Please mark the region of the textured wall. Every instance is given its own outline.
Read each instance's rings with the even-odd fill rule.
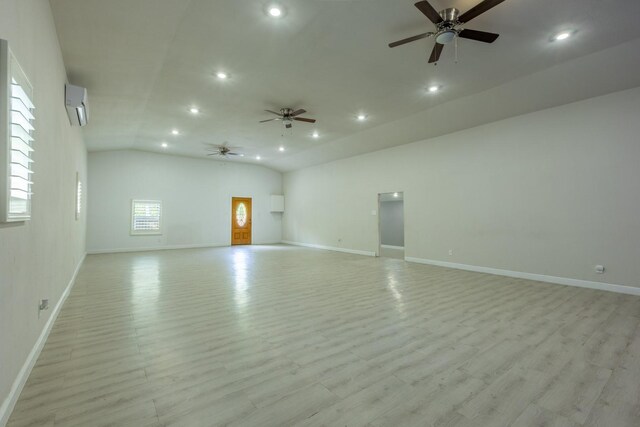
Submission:
[[[405,214],[405,256],[411,257],[640,287],[640,167],[640,123],[638,119],[640,87],[524,115],[431,139],[287,173],[284,180],[286,203],[284,240],[375,252],[377,245],[377,218],[370,213],[377,208],[377,193],[403,190]],[[596,274],[593,267],[602,263],[607,269],[605,274]]]
[[[87,246],[88,251],[108,251],[126,249],[208,245],[230,245],[231,207],[231,197],[252,197],[253,216],[252,221],[253,243],[278,243],[281,239],[282,213],[270,213],[270,194],[282,194],[282,174],[261,166],[166,155],[136,151],[110,151],[89,153],[89,216]],[[130,235],[131,199],[163,200],[163,234],[150,236]]]
[[[9,41],[10,47],[33,85],[36,111],[35,127],[32,220],[22,223],[0,225],[0,398],[5,406],[13,384],[70,280],[85,251],[85,209],[78,221],[75,217],[76,171],[86,184],[86,151],[80,130],[70,126],[64,105],[64,88],[66,74],[49,3],[42,0],[0,0],[0,37]],[[37,308],[39,299],[49,298],[51,308],[39,317]]]

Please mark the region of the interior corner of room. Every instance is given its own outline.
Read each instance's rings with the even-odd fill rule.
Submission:
[[[231,425],[391,425],[439,419],[454,425],[534,425],[553,421],[563,425],[639,426],[640,280],[640,1],[620,0],[610,2],[485,0],[271,2],[207,1],[0,0],[0,379],[0,425],[92,425],[96,422],[136,425],[200,425],[205,419]]]

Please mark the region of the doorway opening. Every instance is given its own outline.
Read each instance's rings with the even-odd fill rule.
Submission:
[[[378,195],[379,241],[379,255],[382,257],[404,259],[404,197],[403,192],[392,192],[390,193],[382,193]]]
[[[252,241],[252,198],[247,198],[233,197],[231,207],[231,245],[250,245]]]

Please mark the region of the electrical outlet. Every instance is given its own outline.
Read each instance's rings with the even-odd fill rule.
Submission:
[[[595,268],[595,272],[598,274],[603,274],[605,271],[605,267],[602,265],[596,265]]]
[[[452,256],[454,252],[454,250],[453,249],[449,249],[449,255]]]
[[[40,313],[44,310],[48,310],[49,306],[49,300],[47,299],[41,299],[38,306],[38,317],[40,317]]]

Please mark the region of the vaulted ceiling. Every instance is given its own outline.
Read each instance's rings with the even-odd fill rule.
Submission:
[[[50,0],[70,82],[88,87],[92,119],[84,131],[89,150],[137,149],[205,158],[205,143],[237,145],[246,156],[232,161],[259,163],[284,171],[431,137],[498,119],[640,84],[639,0],[507,0],[469,23],[466,27],[499,33],[501,37],[492,45],[462,39],[458,45],[458,63],[454,61],[454,47],[448,44],[437,67],[426,62],[434,40],[426,39],[391,49],[387,43],[434,29],[432,24],[413,6],[414,0],[279,0],[285,16],[273,18],[266,12],[272,3],[260,0]],[[272,116],[265,109],[277,110],[282,107],[305,108],[317,124],[295,122],[292,130],[285,130],[280,122],[257,123]],[[455,7],[465,12],[480,0],[431,0],[436,9]],[[553,35],[564,30],[574,31],[573,38],[560,42],[550,41]],[[426,89],[435,84],[442,89],[433,95]],[[221,70],[229,75],[224,81],[215,76]],[[356,120],[357,114],[366,114],[366,121]],[[200,114],[188,112],[195,105]]]

